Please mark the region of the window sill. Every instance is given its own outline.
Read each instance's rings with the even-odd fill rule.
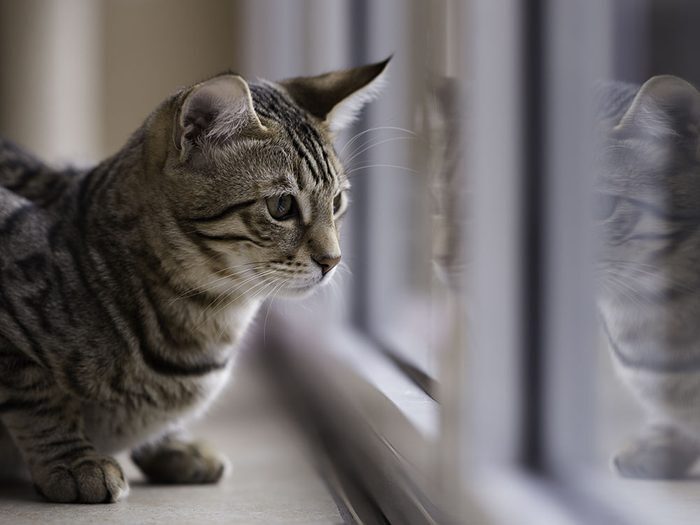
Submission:
[[[700,500],[697,489],[697,468],[688,480],[638,480],[622,478],[611,472],[590,469],[590,471],[576,471],[576,478],[569,483],[570,490],[583,500],[593,502],[596,506],[607,509],[609,514],[616,517],[618,523],[632,523],[642,525],[654,525],[670,523],[696,523],[700,508]]]
[[[360,334],[346,327],[331,324],[309,327],[307,311],[297,315],[272,309],[263,334],[259,334],[261,355],[272,378],[309,437],[317,465],[335,495],[342,513],[356,523],[378,523],[427,524],[473,522],[482,524],[539,523],[566,525],[585,523],[579,499],[567,500],[568,492],[550,479],[540,478],[514,468],[474,468],[464,480],[458,502],[446,499],[454,494],[454,485],[446,492],[449,476],[441,469],[440,440],[440,405],[400,372],[387,357]]]
[[[315,442],[314,451],[325,447],[325,455],[345,479],[351,478],[373,502],[384,517],[393,523],[416,524],[445,522],[441,507],[438,436],[440,432],[439,405],[397,369],[392,362],[359,334],[341,326],[312,326],[288,313],[283,316],[278,311],[272,310],[261,338],[261,353],[270,372],[304,428]]]

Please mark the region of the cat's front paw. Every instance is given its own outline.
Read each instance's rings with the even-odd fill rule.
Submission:
[[[229,463],[224,456],[200,442],[189,443],[177,441],[168,441],[157,446],[135,451],[132,455],[133,460],[151,483],[182,484],[208,484],[218,482],[226,473]]]
[[[642,441],[633,443],[618,453],[613,459],[613,465],[620,475],[628,478],[645,479],[677,479],[685,477],[697,457],[697,450],[684,447],[679,447],[669,443],[651,443]]]
[[[106,456],[92,456],[78,459],[69,465],[61,464],[49,466],[44,470],[34,473],[34,481],[37,491],[46,499],[53,502],[66,503],[108,503],[115,502],[127,495],[129,490],[129,486],[119,465],[113,458]]]

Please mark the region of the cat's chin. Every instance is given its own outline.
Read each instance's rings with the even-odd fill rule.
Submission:
[[[320,287],[319,284],[321,283],[316,283],[312,284],[298,287],[287,287],[282,290],[279,295],[289,298],[304,298],[309,296]]]
[[[280,296],[284,296],[290,298],[304,298],[311,295],[329,282],[331,278],[323,278],[323,279],[303,285],[291,285],[286,287],[278,293]]]

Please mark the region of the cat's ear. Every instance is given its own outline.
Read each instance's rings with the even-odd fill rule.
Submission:
[[[364,105],[374,99],[378,95],[383,83],[383,75],[391,57],[383,61],[359,67],[331,72],[317,76],[292,78],[280,82],[296,103],[317,118],[327,123],[331,131],[338,131],[343,129],[353,122]]]
[[[637,136],[644,136],[666,140],[673,139],[692,139],[698,142],[700,135],[700,92],[685,80],[671,75],[662,75],[653,77],[643,84],[634,99],[631,105],[614,130],[617,135],[622,137]]]
[[[267,130],[260,121],[254,109],[249,86],[242,77],[228,74],[216,77],[195,86],[188,93],[181,106],[176,127],[175,142],[181,153],[181,160],[186,159],[193,148],[200,146],[208,142],[212,144],[224,144],[238,137],[260,137],[266,135]]]

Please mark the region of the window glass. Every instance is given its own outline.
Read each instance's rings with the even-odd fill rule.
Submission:
[[[692,52],[700,45],[700,36],[694,22],[700,15],[700,6],[693,2],[641,2],[617,1],[612,16],[614,40],[612,77],[616,82],[602,86],[600,107],[601,141],[600,163],[596,183],[596,228],[599,238],[599,254],[596,269],[600,282],[597,299],[601,329],[601,338],[595,387],[598,422],[597,457],[602,468],[611,458],[617,473],[630,478],[684,478],[697,457],[697,413],[700,392],[696,387],[700,357],[700,333],[698,327],[700,268],[700,164],[698,160],[698,126],[700,122],[700,65]]]
[[[445,332],[444,298],[440,295],[446,284],[447,267],[456,265],[455,254],[460,245],[450,215],[457,213],[456,134],[458,116],[455,81],[451,78],[449,51],[454,46],[446,29],[450,2],[437,2],[430,6],[418,1],[367,2],[366,8],[351,9],[360,30],[351,35],[349,47],[360,55],[356,62],[377,61],[392,55],[382,92],[367,106],[353,130],[338,137],[337,150],[352,184],[350,209],[343,226],[343,262],[335,282],[320,297],[310,298],[309,305],[322,303],[327,306],[323,314],[360,329],[383,351],[432,376],[437,377],[437,334]]]

